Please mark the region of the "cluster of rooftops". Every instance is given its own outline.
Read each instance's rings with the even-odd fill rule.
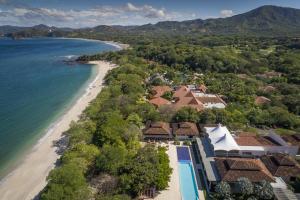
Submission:
[[[258,182],[264,180],[274,183],[277,183],[279,177],[286,182],[288,182],[300,173],[300,166],[294,158],[295,156],[299,156],[300,139],[298,134],[288,137],[298,138],[298,142],[291,143],[286,139],[272,132],[266,135],[260,136],[249,133],[232,134],[225,126],[219,125],[204,126],[202,127],[204,136],[195,139],[199,150],[198,153],[201,157],[203,166],[207,179],[210,184],[214,184],[220,181],[235,182],[241,177],[245,177],[254,182]]]
[[[190,107],[195,108],[198,112],[206,108],[225,108],[226,104],[219,95],[213,94],[206,94],[207,89],[205,85],[195,86],[197,85],[187,85],[185,86],[181,86],[172,88],[168,86],[154,86],[151,91],[152,95],[149,102],[157,107],[166,106],[171,106],[177,110],[183,107]],[[168,100],[162,97],[166,92],[173,92],[172,100]]]
[[[200,159],[209,187],[213,186],[220,181],[235,182],[241,177],[245,177],[254,182],[258,182],[264,180],[275,183],[278,182],[278,176],[287,183],[296,176],[300,174],[300,166],[294,158],[295,156],[299,156],[300,140],[300,134],[280,136],[272,132],[266,135],[258,135],[251,133],[232,133],[224,126],[220,124],[210,125],[204,125],[187,122],[176,123],[156,122],[152,122],[148,121],[143,131],[145,140],[150,139],[157,139],[157,140],[178,138],[179,139],[185,139],[194,138],[198,156]]]
[[[264,180],[271,182],[276,186],[282,187],[282,183],[291,181],[295,176],[300,174],[300,164],[293,158],[300,155],[300,134],[280,136],[273,132],[263,135],[257,135],[253,133],[242,132],[232,133],[224,126],[220,124],[209,125],[205,125],[188,122],[170,123],[160,121],[156,122],[148,121],[143,131],[144,140],[171,140],[175,139],[184,140],[194,138],[193,144],[197,147],[195,151],[200,161],[209,189],[221,181],[226,181],[230,183],[235,183],[241,177],[245,177],[254,182],[258,182]],[[191,107],[198,111],[201,111],[208,108],[226,108],[226,103],[218,94],[208,94],[206,85],[184,85],[179,87],[159,86],[155,86],[151,88],[149,102],[158,108],[162,106],[169,106],[176,110],[185,107]],[[265,104],[271,101],[261,95],[255,99],[255,104],[260,105]],[[268,91],[273,91],[276,89],[270,85],[261,89]]]

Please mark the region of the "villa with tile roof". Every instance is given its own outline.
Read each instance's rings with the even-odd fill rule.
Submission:
[[[153,87],[151,91],[152,95],[153,95],[149,101],[149,102],[157,107],[160,107],[166,105],[172,106],[174,109],[178,110],[184,107],[191,107],[197,110],[198,111],[209,108],[224,108],[226,107],[226,103],[224,102],[220,96],[213,94],[208,94],[206,93],[207,89],[205,85],[200,85],[199,87],[195,85],[189,85],[185,86],[181,86],[177,88],[174,90],[173,99],[171,102],[161,97],[165,92],[169,92],[173,90],[168,86],[157,86]]]
[[[155,122],[147,121],[146,126],[143,130],[144,139],[164,139],[168,140],[172,138],[172,132],[169,123],[163,122]]]
[[[296,176],[300,174],[300,166],[298,162],[290,156],[285,154],[274,154],[270,155],[266,155],[260,158],[272,175],[276,177],[280,177],[286,182],[292,181],[295,180]]]
[[[275,180],[272,175],[265,166],[259,159],[245,158],[215,158],[216,167],[219,175],[220,176],[220,180],[218,181],[225,181],[231,183],[237,182],[240,177],[244,177],[249,179],[252,182],[259,182],[263,180],[265,180],[269,182],[275,182]]]
[[[176,89],[173,96],[174,100],[174,106],[177,110],[183,107],[190,107],[194,108],[198,111],[200,111],[207,108],[224,108],[226,107],[226,103],[217,95],[211,94],[207,94],[202,91],[204,87],[203,85],[201,90],[200,91],[197,87],[193,87],[189,85],[190,86],[182,86]]]
[[[155,98],[160,97],[166,93],[167,92],[171,92],[172,90],[173,89],[168,86],[154,86],[153,88],[152,86],[151,92],[153,95],[152,99],[153,98]]]
[[[199,132],[196,124],[195,123],[187,122],[181,122],[179,123],[172,123],[172,125],[173,135],[179,139],[187,139],[192,138],[196,136],[199,136]]]
[[[282,153],[287,154],[292,156],[296,156],[298,152],[299,147],[296,145],[292,145],[284,141],[282,137],[272,132],[267,135],[261,136],[257,136],[254,134],[244,133],[237,135],[239,136],[234,136],[235,142],[239,145],[240,149],[240,154],[249,155],[259,156],[268,154],[273,153]]]
[[[157,98],[150,99],[149,102],[150,103],[154,105],[154,106],[158,108],[162,106],[171,105],[171,102],[164,98],[160,97],[155,97]]]

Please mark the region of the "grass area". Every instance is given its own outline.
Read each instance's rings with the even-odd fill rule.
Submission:
[[[280,128],[278,128],[274,130],[277,134],[282,135],[290,135],[298,133],[297,132],[292,130]]]

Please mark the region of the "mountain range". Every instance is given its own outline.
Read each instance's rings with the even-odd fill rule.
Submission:
[[[75,29],[51,27],[44,25],[39,25],[31,27],[0,26],[0,35],[19,37],[46,36],[63,36],[71,32],[83,33],[120,34],[147,34],[151,33],[194,34],[221,35],[241,35],[272,36],[300,36],[300,9],[289,8],[267,5],[255,9],[245,13],[225,18],[207,19],[205,20],[199,19],[184,21],[164,21],[153,24],[147,24],[139,26],[112,26],[102,25],[91,28]]]

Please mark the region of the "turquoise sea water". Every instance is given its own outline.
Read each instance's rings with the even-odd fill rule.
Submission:
[[[178,165],[179,165],[180,187],[182,198],[184,200],[198,200],[198,193],[193,170],[191,163],[192,162],[179,162]]]
[[[0,177],[3,177],[16,163],[17,158],[34,144],[45,134],[50,125],[56,121],[76,100],[84,91],[84,89],[93,78],[95,74],[95,70],[91,65],[75,64],[71,65],[62,61],[70,58],[84,54],[91,54],[104,51],[115,50],[115,47],[95,41],[85,40],[40,38],[38,39],[26,39],[22,40],[0,39]]]

